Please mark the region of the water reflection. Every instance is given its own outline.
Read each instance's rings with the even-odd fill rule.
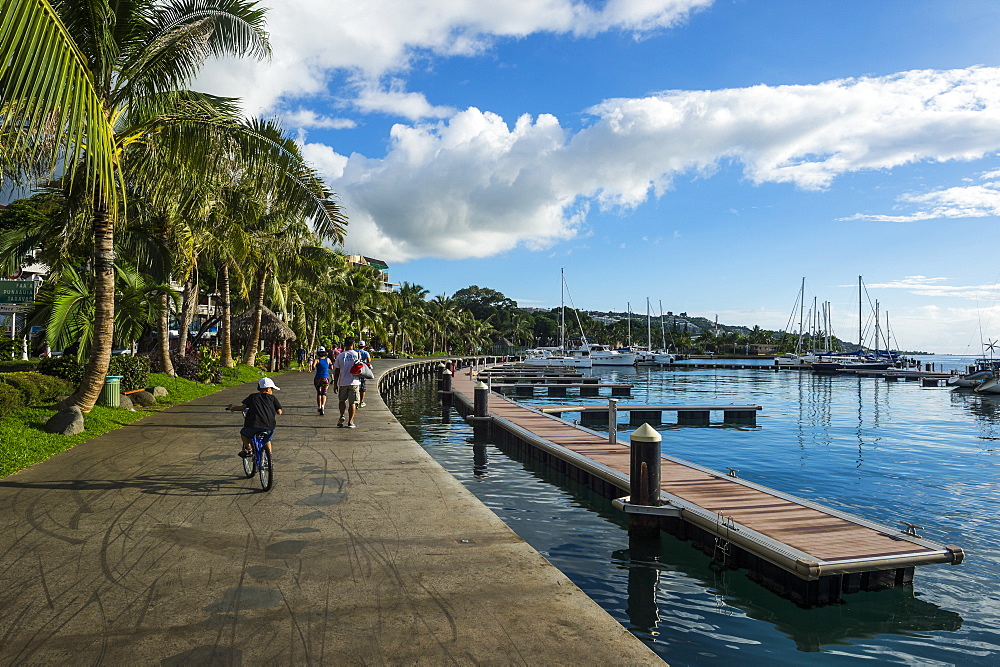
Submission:
[[[661,578],[665,576],[675,583],[679,574],[684,580],[697,582],[721,608],[740,610],[749,618],[767,622],[795,643],[797,651],[815,652],[829,646],[887,634],[908,635],[916,632],[955,631],[963,627],[962,615],[918,598],[912,588],[897,588],[884,591],[849,594],[840,604],[804,609],[751,581],[744,570],[725,569],[689,543],[667,534],[652,540],[627,536],[627,519],[611,505],[610,501],[581,484],[534,461],[524,460],[523,465],[537,476],[570,492],[582,507],[620,528],[628,540],[628,549],[610,550],[610,562],[616,569],[627,572],[626,611],[629,622],[628,629],[648,641],[668,640],[661,625],[667,616],[673,624],[703,623],[703,618],[679,619],[677,592],[661,590]]]
[[[1000,440],[1000,395],[977,394],[970,389],[955,389],[950,392],[951,403],[962,407],[970,413],[976,420],[981,429],[978,438],[989,441]]]

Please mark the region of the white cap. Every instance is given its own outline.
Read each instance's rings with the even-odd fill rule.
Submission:
[[[359,340],[357,344],[358,348],[362,348],[366,346],[366,342],[362,340]]]
[[[268,388],[272,388],[275,390],[280,390],[280,388],[276,386],[273,380],[269,377],[265,377],[258,381],[258,389],[262,390]]]
[[[326,351],[325,347],[323,346],[319,346],[317,349],[318,352],[322,352]]]

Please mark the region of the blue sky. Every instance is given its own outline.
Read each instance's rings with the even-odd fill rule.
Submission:
[[[351,222],[345,249],[387,259],[393,280],[419,283],[436,295],[474,284],[491,287],[527,306],[558,306],[561,267],[580,308],[644,311],[646,297],[672,311],[769,328],[785,326],[804,275],[809,297],[832,302],[834,332],[854,340],[857,327],[856,282],[860,274],[889,317],[901,348],[977,354],[981,338],[1000,338],[1000,265],[994,254],[1000,187],[1000,3],[993,0],[752,0],[462,0],[412,1],[267,0],[274,57],[269,63],[215,62],[198,81],[201,89],[243,97],[248,114],[278,115],[340,196]]]

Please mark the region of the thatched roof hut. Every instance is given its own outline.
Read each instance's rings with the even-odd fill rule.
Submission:
[[[260,340],[268,342],[284,342],[296,340],[296,334],[272,311],[264,306],[262,311]],[[254,309],[252,308],[231,320],[231,334],[234,340],[241,344],[245,344],[251,336],[254,322]]]

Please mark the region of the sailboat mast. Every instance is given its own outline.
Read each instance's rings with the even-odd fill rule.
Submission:
[[[863,342],[862,338],[863,334],[862,329],[863,325],[862,304],[862,276],[859,275],[858,283],[859,305],[858,310],[859,314],[858,329],[859,333],[858,338],[858,353],[860,354],[863,350]]]
[[[565,286],[564,267],[561,270],[561,309],[560,332],[560,350],[564,352],[565,348],[565,291]]]
[[[665,335],[664,320],[662,304],[662,300],[659,300],[660,319],[661,331],[661,347],[662,351],[666,352],[667,348],[665,340]]]
[[[804,299],[805,277],[803,277],[802,280],[799,297],[800,308],[799,331],[796,353],[800,352],[803,338]]]
[[[627,302],[627,344],[630,348],[632,344],[631,335],[631,317],[630,302]]]
[[[647,297],[647,351],[652,350],[651,341],[651,325],[650,302],[649,297]]]
[[[875,351],[876,357],[879,356],[879,348],[881,343],[880,324],[879,303],[877,299],[875,302]]]

